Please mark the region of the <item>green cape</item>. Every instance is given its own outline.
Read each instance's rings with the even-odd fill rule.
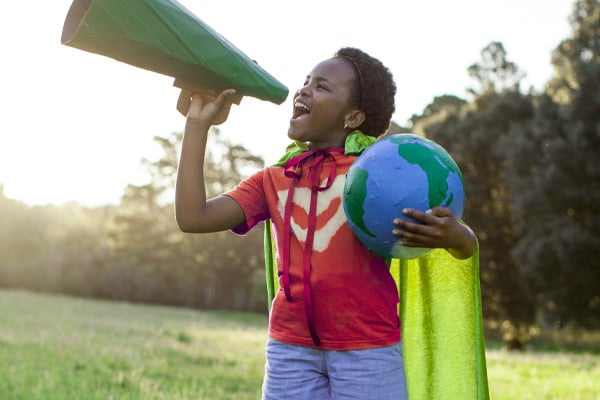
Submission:
[[[443,249],[435,249],[421,258],[410,260],[391,260],[390,267],[398,286],[400,298],[399,313],[402,323],[402,346],[408,390],[410,400],[465,399],[489,400],[485,352],[479,276],[479,247],[470,259],[458,260]],[[270,221],[266,221],[264,246],[269,308],[278,289],[277,268],[275,257],[275,250]],[[288,152],[300,151],[298,143],[288,147]],[[357,144],[353,139],[347,141],[347,150],[350,142]],[[372,143],[367,140],[365,147]],[[360,133],[353,138],[360,138]]]

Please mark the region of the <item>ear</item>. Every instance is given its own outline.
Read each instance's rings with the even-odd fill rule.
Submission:
[[[358,109],[354,109],[346,115],[344,121],[345,127],[349,128],[350,129],[355,129],[359,127],[365,120],[366,117],[364,112],[363,111]]]

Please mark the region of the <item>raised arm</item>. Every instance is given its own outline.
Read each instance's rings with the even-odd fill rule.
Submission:
[[[175,199],[175,213],[178,226],[183,232],[198,233],[214,232],[230,229],[244,222],[245,218],[242,210],[238,203],[230,197],[221,195],[207,200],[204,175],[204,162],[208,133],[212,125],[217,125],[226,121],[231,105],[231,98],[235,94],[235,90],[224,90],[215,99],[182,91],[178,104],[180,111],[182,104],[188,108],[177,175]]]

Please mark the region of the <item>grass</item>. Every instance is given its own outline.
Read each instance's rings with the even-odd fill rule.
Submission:
[[[13,400],[126,399],[259,399],[264,365],[264,343],[266,339],[266,319],[262,316],[238,313],[203,312],[174,308],[88,300],[15,291],[0,290],[0,399]]]
[[[13,400],[124,400],[259,399],[262,381],[267,322],[265,316],[240,313],[210,312],[82,299],[9,290],[0,290],[0,399]],[[490,392],[493,400],[600,399],[600,356],[598,352],[538,351],[530,350],[520,353],[506,351],[491,345],[487,353]]]
[[[564,400],[591,400],[600,399],[600,356],[596,354],[553,352],[510,352],[499,350],[489,350],[487,354],[488,373],[491,397],[495,400],[537,400],[541,399]]]

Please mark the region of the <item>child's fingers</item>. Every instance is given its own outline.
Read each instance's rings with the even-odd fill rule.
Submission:
[[[414,222],[400,218],[396,218],[393,222],[396,227],[393,231],[393,234],[401,239],[404,245],[417,247],[429,245],[435,240],[439,239],[440,231],[438,228],[441,215],[446,215],[445,211],[436,209],[432,210],[422,211],[414,209],[406,209],[402,211],[404,215],[419,222]],[[433,215],[438,214],[439,216]]]
[[[236,93],[236,90],[234,89],[228,89],[224,90],[220,93],[219,94],[217,98],[218,101],[225,101]]]
[[[187,116],[187,115],[191,101],[192,93],[191,91],[184,89],[183,88],[180,92],[177,102],[177,104],[176,108],[183,116]]]
[[[437,217],[454,217],[453,213],[452,212],[448,207],[436,206],[437,207],[433,207],[430,211],[431,214]]]
[[[217,114],[213,123],[215,125],[225,122],[228,117],[234,99],[233,97],[236,93],[235,89],[228,89],[221,92],[218,96],[215,102],[216,107],[220,110]]]
[[[425,211],[416,210],[416,209],[407,208],[402,211],[405,216],[412,218],[423,223],[427,223],[427,222],[432,220],[431,210]]]
[[[203,96],[195,94],[192,94],[188,110],[186,116],[189,118],[197,118],[201,115],[203,106],[204,104],[204,100]]]
[[[402,245],[410,247],[430,247],[433,239],[432,237],[426,234],[422,234],[421,232],[411,231],[404,229],[394,229],[393,232],[394,236],[398,237]]]
[[[410,217],[423,223],[428,225],[435,224],[439,218],[453,217],[452,211],[449,208],[437,206],[429,210],[424,211],[408,208],[404,209],[403,212],[404,215]]]
[[[422,223],[417,223],[408,221],[400,218],[396,218],[393,222],[396,228],[392,231],[395,236],[407,238],[410,234],[414,235],[418,235],[425,236],[430,235],[430,231],[431,229],[429,225]]]
[[[227,118],[232,104],[234,100],[233,96],[235,93],[235,89],[227,89],[215,96],[209,93],[203,92],[194,92],[182,90],[178,102],[178,110],[189,119],[201,119],[205,120],[212,125],[217,125],[223,123]]]

